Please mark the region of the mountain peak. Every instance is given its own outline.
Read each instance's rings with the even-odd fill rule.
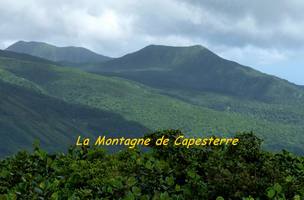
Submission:
[[[41,46],[49,47],[54,48],[56,48],[56,46],[43,42],[33,41],[27,41],[21,40],[19,41],[18,41],[14,43],[8,47],[7,46],[6,50],[10,50],[11,51],[10,49],[12,49],[16,47],[33,48],[37,48]]]
[[[150,53],[155,56],[158,55],[164,57],[168,56],[167,59],[173,59],[176,57],[182,57],[190,59],[190,58],[193,59],[194,57],[201,56],[207,56],[214,57],[214,56],[218,57],[217,55],[205,47],[201,45],[181,46],[173,46],[159,45],[151,44],[136,52],[134,53],[141,53],[143,52]]]
[[[200,45],[186,46],[171,46],[159,45],[151,44],[135,52],[131,53],[119,58],[111,60],[106,63],[107,68],[103,68],[104,71],[111,70],[139,70],[171,70],[174,68],[186,65],[190,62],[195,62],[198,60],[204,59],[206,60],[217,59],[220,57],[215,54],[206,48]]]
[[[191,49],[202,50],[207,49],[201,45],[197,45],[185,46],[175,46],[163,45],[151,44],[147,46],[142,49],[142,50],[147,49],[166,49],[170,50],[177,49],[175,50],[189,49],[187,50]]]

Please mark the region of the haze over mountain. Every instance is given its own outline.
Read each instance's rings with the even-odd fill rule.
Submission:
[[[97,63],[106,61],[111,59],[110,57],[104,56],[91,51],[85,48],[79,47],[59,47],[49,44],[41,42],[31,42],[19,41],[6,48],[7,51],[11,51],[15,52],[28,54],[34,56],[47,59],[55,62],[79,64],[90,63]]]
[[[65,103],[61,110],[65,112],[65,107],[77,105],[101,112],[109,112],[122,117],[126,123],[117,118],[110,115],[105,115],[107,119],[117,121],[124,127],[139,130],[138,127],[145,127],[150,130],[172,128],[180,128],[188,134],[206,135],[204,134],[231,135],[238,131],[253,131],[265,140],[266,148],[273,150],[278,150],[285,148],[298,153],[304,153],[302,142],[304,127],[303,89],[282,79],[262,73],[234,62],[223,59],[202,46],[180,47],[173,47],[152,45],[122,57],[99,63],[75,64],[79,69],[75,69],[74,64],[70,67],[56,66],[56,63],[27,55],[5,51],[0,52],[0,80],[16,86]],[[48,135],[57,134],[57,124],[51,124]],[[88,117],[88,121],[83,123],[97,123],[99,119],[95,119]],[[35,127],[36,121],[28,121],[29,126]],[[47,113],[43,113],[46,119],[53,118]],[[15,128],[9,128],[7,132],[13,132]],[[27,106],[28,113],[34,108]],[[26,133],[30,135],[33,129],[29,129]],[[101,126],[93,125],[99,129],[104,130]],[[44,105],[52,110],[52,105]],[[8,118],[4,118],[3,122],[11,120]],[[13,142],[19,142],[15,137]],[[40,137],[49,137],[44,134]],[[24,146],[30,146],[27,142]],[[137,134],[144,134],[143,131]]]

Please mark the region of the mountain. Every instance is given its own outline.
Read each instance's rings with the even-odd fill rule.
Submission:
[[[59,138],[58,133],[59,128],[61,135],[71,133],[71,128],[67,127],[61,129],[63,123],[78,128],[81,124],[89,126],[83,131],[73,131],[79,133],[92,133],[90,127],[95,127],[95,131],[102,131],[106,128],[116,127],[120,130],[138,130],[137,135],[143,135],[146,129],[152,130],[173,128],[180,129],[190,135],[229,135],[242,131],[253,131],[265,140],[265,147],[272,150],[278,150],[285,148],[298,153],[304,152],[302,142],[304,138],[303,132],[304,114],[303,107],[298,107],[294,104],[288,105],[270,104],[253,100],[243,99],[215,93],[192,93],[189,89],[189,94],[184,92],[153,88],[134,81],[116,77],[112,77],[84,72],[78,69],[59,66],[53,64],[20,58],[18,53],[14,59],[12,51],[8,57],[5,52],[0,53],[0,80],[6,83],[43,97],[61,102],[62,107],[58,106],[58,103],[42,104],[35,98],[24,96],[11,98],[19,100],[23,104],[21,100],[29,99],[25,109],[26,117],[19,115],[20,111],[16,111],[12,118],[4,117],[0,129],[5,130],[3,134],[7,134],[7,138],[11,138],[10,146],[3,146],[8,149],[15,145],[29,148],[29,140],[23,140],[25,143],[18,139],[17,135],[30,135],[32,139],[38,136],[39,139],[48,141],[50,137]],[[74,123],[72,113],[75,112],[82,116],[80,109],[88,109],[93,112],[101,112],[100,116],[83,116],[82,123],[78,121]],[[22,122],[21,118],[30,119],[29,115],[38,111],[42,112],[39,118],[45,121],[25,120],[22,125],[17,125]],[[66,107],[77,106],[81,107],[71,113],[61,118],[60,113],[65,113]],[[116,122],[123,125],[115,125],[108,127],[108,123],[103,123],[102,116],[114,123]],[[6,113],[14,112],[14,105],[3,107],[8,109]],[[51,142],[43,142],[47,148],[52,148]],[[10,95],[19,95],[23,92],[17,90]],[[47,132],[41,133],[44,127],[49,127]],[[13,126],[7,127],[12,121],[17,123]],[[57,115],[52,115],[52,111],[57,109]],[[35,104],[42,106],[38,109],[34,109]],[[61,139],[62,143],[67,143],[68,139]],[[126,131],[119,135],[128,136]],[[19,134],[16,129],[24,130]],[[8,95],[3,91],[3,97]],[[26,125],[32,128],[22,128]],[[111,113],[103,116],[104,112]]]
[[[304,102],[304,91],[298,86],[276,77],[265,74],[248,67],[239,64],[235,62],[224,59],[218,56],[206,48],[198,45],[187,47],[175,47],[155,45],[150,45],[138,51],[119,58],[110,60],[100,65],[90,69],[91,72],[108,74],[123,77],[143,83],[156,88],[165,89],[175,89],[189,91],[210,92],[232,96],[244,99],[252,99],[265,102],[281,102],[285,101],[300,102]]]
[[[59,47],[45,43],[41,42],[32,42],[18,41],[10,46],[5,50],[19,53],[23,53],[53,61],[68,64],[75,64],[94,63],[98,63],[106,61],[112,59],[110,58],[93,52],[85,48],[79,47]]]

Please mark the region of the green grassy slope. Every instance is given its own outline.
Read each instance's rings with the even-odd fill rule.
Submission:
[[[196,134],[206,133],[213,134],[229,134],[238,131],[248,131],[252,130],[265,139],[268,147],[277,150],[283,148],[287,148],[293,151],[300,152],[304,150],[300,141],[304,139],[302,133],[304,129],[302,125],[289,123],[284,124],[273,121],[265,120],[245,114],[222,110],[215,110],[203,105],[195,105],[194,103],[163,95],[159,91],[135,82],[117,78],[96,75],[69,68],[64,68],[42,63],[32,62],[9,58],[0,57],[0,69],[8,71],[15,76],[25,79],[38,87],[46,94],[63,100],[68,103],[75,103],[120,114],[127,120],[131,121],[135,121],[150,129],[178,128]]]
[[[28,42],[20,41],[13,44],[6,49],[6,50],[20,53],[24,53],[57,62],[62,62],[78,64],[91,62],[94,63],[106,61],[110,59],[110,58],[93,52],[87,49],[79,47],[56,47],[56,46],[41,42]]]

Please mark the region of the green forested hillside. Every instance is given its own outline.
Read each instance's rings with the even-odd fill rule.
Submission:
[[[279,107],[268,107],[268,104],[262,104],[257,101],[249,101],[247,112],[242,106],[244,102],[240,103],[229,96],[220,103],[220,98],[216,98],[209,95],[206,97],[200,96],[196,99],[184,98],[187,93],[171,94],[168,96],[170,90],[166,91],[152,88],[135,82],[113,77],[109,77],[88,73],[78,70],[54,65],[41,62],[36,62],[8,57],[3,56],[0,59],[0,67],[5,75],[0,78],[4,81],[33,90],[47,96],[50,96],[64,101],[68,104],[79,104],[83,106],[88,106],[93,109],[102,110],[118,114],[127,120],[136,122],[151,130],[171,128],[179,128],[187,132],[187,134],[215,134],[219,135],[228,134],[232,134],[238,131],[254,131],[265,140],[266,147],[275,150],[286,148],[294,152],[303,153],[303,146],[301,142],[304,138],[303,133],[303,114],[300,109],[295,108],[288,113],[288,120],[282,119],[284,123],[271,118],[276,117]],[[274,114],[268,114],[271,116],[261,117],[261,113],[267,113],[273,108]],[[225,104],[230,101],[232,105],[230,110]],[[256,113],[250,114],[253,109],[258,109]],[[218,109],[218,105],[222,105],[224,109]],[[278,116],[282,116],[286,110],[283,108],[283,114],[278,114]],[[238,111],[238,104],[242,111]],[[46,113],[45,118],[49,117]]]
[[[0,50],[0,53],[1,57],[11,58],[13,59],[17,59],[25,61],[37,62],[47,64],[58,64],[58,63],[45,59],[38,57],[23,53],[19,53],[17,52],[5,50]]]
[[[261,140],[252,134],[248,133],[237,135],[241,142],[236,146],[223,146],[197,147],[188,149],[171,145],[154,147],[149,151],[144,152],[137,149],[126,150],[111,154],[106,153],[102,148],[70,148],[67,154],[48,154],[36,145],[33,154],[23,151],[0,162],[0,199],[52,199],[56,200],[67,199],[118,199],[131,200],[140,199],[169,200],[180,199],[207,200],[211,199],[222,200],[226,199],[241,200],[301,200],[304,196],[304,158],[285,151],[275,154],[261,150]],[[181,134],[181,131],[170,130],[153,134],[146,137],[157,138],[163,136],[172,139]]]
[[[16,76],[29,81],[33,84],[42,89],[45,93],[69,102],[88,105],[95,108],[99,108],[119,113],[123,115],[126,119],[138,121],[150,128],[167,128],[171,127],[192,129],[198,131],[207,124],[216,124],[220,127],[224,125],[232,127],[240,122],[241,118],[236,116],[222,114],[212,110],[188,104],[178,100],[159,94],[149,87],[129,81],[118,78],[111,78],[92,74],[76,70],[48,65],[44,65],[40,63],[32,63],[3,58],[2,63],[3,68]]]
[[[56,62],[71,63],[76,64],[93,63],[97,63],[109,60],[110,58],[93,52],[87,49],[79,47],[56,47],[56,46],[41,42],[30,42],[20,41],[13,44],[6,49],[8,51],[13,51],[19,53],[23,53],[38,57],[47,59]]]
[[[102,134],[115,135],[126,134],[131,136],[135,136],[142,132],[147,132],[148,129],[137,123],[125,120],[124,118],[117,114],[106,111],[98,110],[84,106],[69,104],[61,100],[40,93],[27,86],[27,82],[20,81],[16,78],[8,81],[18,84],[9,84],[6,79],[5,81],[0,80],[0,134],[1,138],[0,143],[0,157],[14,153],[21,149],[29,149],[35,140],[39,140],[44,148],[50,151],[61,151],[65,150],[67,146],[75,143],[78,135],[87,136],[94,136]],[[17,86],[24,83],[25,87]]]
[[[183,90],[195,92],[208,92],[217,93],[230,96],[234,96],[240,99],[258,100],[269,103],[273,102],[278,103],[304,102],[304,91],[298,86],[276,77],[261,73],[253,69],[239,64],[235,62],[223,59],[207,49],[201,46],[179,47],[162,46],[156,45],[151,45],[138,51],[116,59],[111,60],[93,68],[89,68],[90,71],[108,73],[112,75],[119,76],[138,81],[145,84],[158,88],[166,90],[170,89],[179,90]]]

